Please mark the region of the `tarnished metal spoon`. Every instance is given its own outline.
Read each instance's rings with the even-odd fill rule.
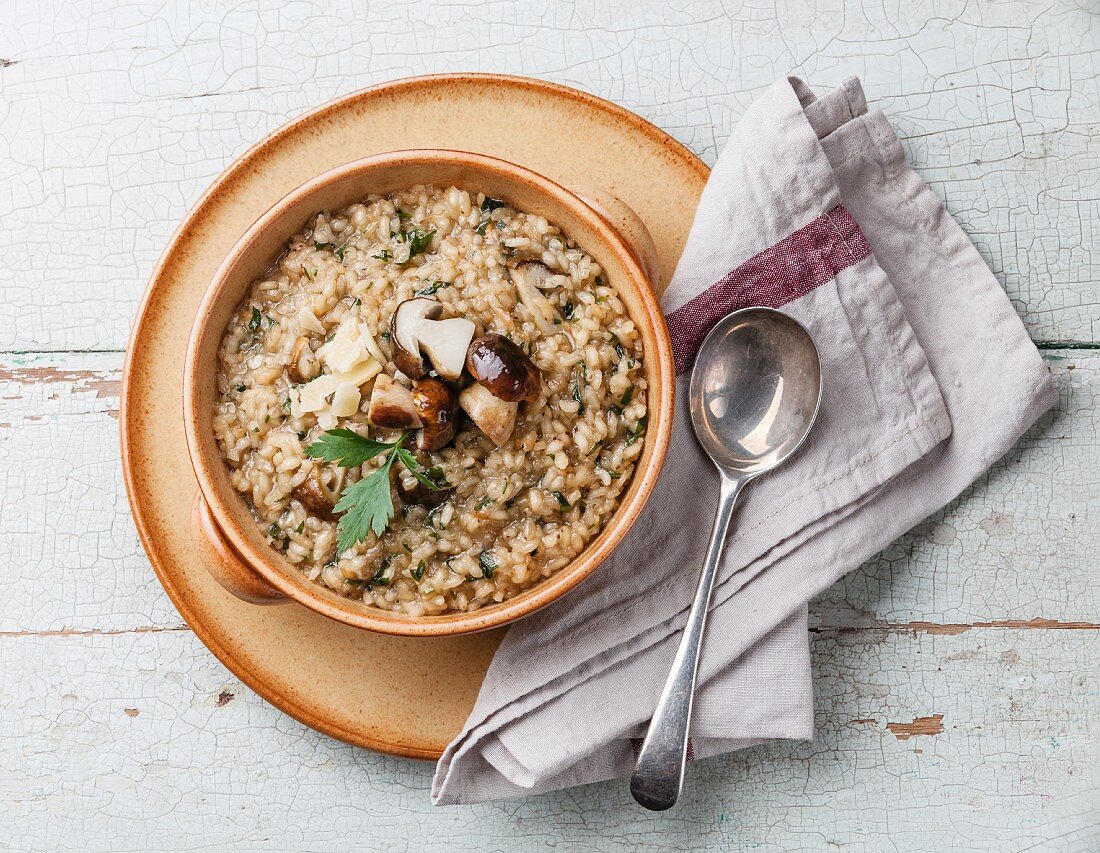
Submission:
[[[711,595],[734,505],[742,488],[754,478],[778,466],[796,451],[810,431],[819,407],[822,383],[818,353],[811,336],[799,323],[779,311],[766,308],[748,308],[729,314],[710,331],[698,353],[688,388],[689,409],[696,437],[721,474],[721,491],[711,537],[693,604],[669,675],[653,715],[631,779],[631,793],[638,803],[651,810],[666,810],[676,803],[682,786],[696,673]]]

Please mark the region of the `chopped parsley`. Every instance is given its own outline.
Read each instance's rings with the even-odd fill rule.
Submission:
[[[386,262],[393,260],[393,256],[389,249],[384,249],[382,252],[376,255],[371,255],[372,259],[377,259]]]
[[[251,310],[251,316],[247,326],[251,332],[257,332],[261,327],[262,315],[258,307],[253,306]]]
[[[479,557],[479,563],[482,570],[483,577],[487,579],[491,579],[495,571],[499,566],[498,561],[493,557],[491,553],[487,551],[482,551]]]
[[[491,212],[496,209],[506,206],[506,202],[486,196],[480,206],[481,210],[487,212]]]
[[[438,292],[439,290],[450,286],[450,283],[437,280],[429,286],[419,290],[415,291],[415,295],[420,296],[432,296]]]
[[[636,427],[629,434],[626,441],[626,446],[632,445],[640,437],[645,433],[647,418],[643,416],[637,423]]]
[[[488,498],[484,498],[475,505],[475,512],[483,509],[494,504],[494,500]]]
[[[409,247],[409,260],[425,251],[430,244],[432,238],[436,233],[434,229],[426,232],[419,228],[416,228],[401,232],[398,236],[401,241],[407,243]]]
[[[486,219],[475,229],[477,234],[481,236],[485,236],[488,227],[490,223],[490,219]]]
[[[553,495],[562,509],[567,509],[571,507],[571,505],[560,491],[553,491]]]
[[[573,318],[575,307],[573,301],[567,301],[561,308],[561,313],[564,319],[569,320]]]
[[[422,559],[416,567],[410,570],[410,573],[413,579],[419,582],[423,577],[425,570],[425,563]]]

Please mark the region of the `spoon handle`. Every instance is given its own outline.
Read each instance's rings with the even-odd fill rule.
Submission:
[[[713,525],[711,538],[701,573],[698,587],[672,667],[652,717],[631,778],[631,793],[638,803],[648,809],[657,811],[668,809],[676,803],[682,786],[686,760],[690,719],[697,668],[712,591],[735,503],[746,480],[729,477],[723,474],[720,497]]]

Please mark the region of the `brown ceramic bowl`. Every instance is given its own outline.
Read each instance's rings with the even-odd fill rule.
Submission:
[[[241,599],[262,605],[295,601],[342,623],[376,632],[412,636],[452,635],[494,628],[527,615],[570,591],[602,563],[625,536],[650,495],[665,457],[672,425],[675,376],[669,336],[655,295],[657,266],[651,237],[637,216],[614,197],[596,190],[571,190],[525,168],[494,158],[465,152],[427,149],[393,152],[364,158],[325,172],[286,195],[254,223],[232,249],[215,274],[201,304],[191,332],[184,371],[184,423],[190,457],[200,488],[192,512],[192,531],[207,569],[227,590]],[[382,194],[422,183],[457,186],[507,200],[523,211],[540,214],[559,226],[597,260],[616,289],[643,338],[648,389],[648,425],[644,448],[618,507],[599,535],[573,561],[549,578],[506,601],[473,612],[414,618],[385,611],[337,594],[309,580],[268,545],[240,495],[233,488],[215,439],[212,422],[216,393],[217,351],[230,315],[289,240],[317,211],[347,206],[372,193]]]

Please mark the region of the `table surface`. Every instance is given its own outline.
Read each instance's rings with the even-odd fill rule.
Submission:
[[[17,0],[0,29],[0,450],[3,484],[0,544],[0,848],[101,850],[328,849],[513,849],[1058,850],[1100,850],[1100,584],[1095,580],[1100,544],[1100,21],[1085,2],[919,2],[907,4],[790,0],[778,11],[759,4],[649,0],[608,8],[570,2],[425,2],[403,5],[297,2],[239,4]],[[128,513],[117,451],[118,390],[124,345],[145,281],[177,222],[227,163],[265,133],[319,103],[369,84],[409,74],[458,70],[519,72],[569,84],[622,103],[667,130],[711,163],[746,104],[775,78],[793,72],[823,90],[854,73],[897,127],[912,162],[963,225],[1003,284],[1058,379],[1060,404],[972,489],[821,596],[811,607],[817,726],[816,742],[765,746],[694,765],[679,809],[656,817],[634,807],[621,781],[478,807],[433,809],[428,800],[431,764],[374,755],[319,735],[265,704],[229,674],[184,625],[154,578]]]

